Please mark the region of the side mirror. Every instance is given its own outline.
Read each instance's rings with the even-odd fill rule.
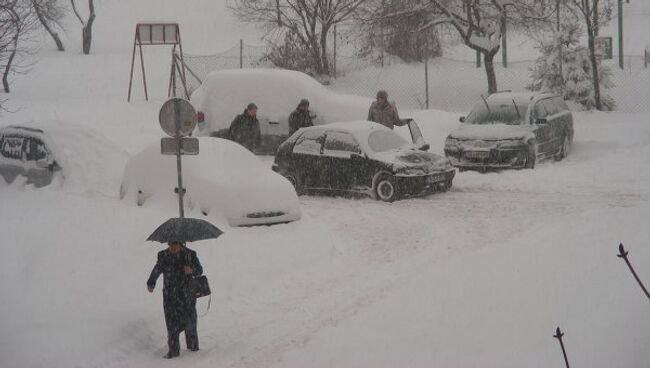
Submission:
[[[535,122],[536,125],[543,125],[548,124],[548,120],[544,118],[538,118]]]
[[[460,116],[459,118],[459,122],[464,123],[466,118],[465,116]]]
[[[419,150],[424,151],[428,151],[430,148],[430,144],[426,143],[425,143],[418,147]]]

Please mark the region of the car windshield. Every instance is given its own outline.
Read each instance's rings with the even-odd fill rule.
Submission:
[[[368,138],[368,143],[370,148],[375,152],[383,152],[396,149],[402,148],[410,143],[393,131],[379,130],[371,133]]]
[[[488,102],[489,106],[489,109],[482,100],[481,103],[477,104],[465,120],[466,123],[471,124],[494,124],[499,123],[511,125],[520,125],[524,120],[524,116],[528,106],[527,105],[519,104],[515,105],[515,102],[492,103]]]

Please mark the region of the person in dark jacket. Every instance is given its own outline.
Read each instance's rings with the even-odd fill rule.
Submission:
[[[395,104],[388,101],[387,91],[381,90],[376,93],[376,101],[372,102],[371,106],[370,106],[367,120],[379,123],[391,129],[393,129],[395,125],[399,126],[403,125],[401,121]]]
[[[168,352],[164,357],[168,359],[179,356],[180,352],[179,332],[185,331],[186,345],[190,351],[199,351],[199,343],[197,329],[196,299],[189,293],[189,284],[193,276],[198,276],[202,274],[203,270],[195,251],[189,249],[179,242],[170,242],[167,249],[159,252],[157,256],[157,262],[153,269],[147,282],[148,291],[153,293],[158,277],[163,273],[163,303],[165,319],[168,336]]]
[[[230,137],[233,141],[237,142],[253,152],[261,145],[261,135],[259,122],[256,116],[257,110],[257,106],[253,103],[249,103],[243,113],[235,117],[230,126],[229,133]]]
[[[290,114],[288,119],[289,125],[289,137],[296,131],[301,128],[313,126],[312,117],[311,119],[309,108],[309,101],[306,99],[302,99],[299,103],[296,109]]]

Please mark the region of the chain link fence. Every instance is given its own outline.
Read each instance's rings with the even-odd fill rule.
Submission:
[[[400,109],[422,109],[427,108],[461,112],[468,111],[479,98],[479,94],[487,92],[487,80],[484,67],[478,67],[475,61],[456,60],[444,57],[432,58],[426,63],[403,63],[386,61],[383,66],[368,62],[353,56],[344,56],[338,55],[336,61],[337,78],[331,80],[328,87],[335,92],[373,97],[378,90],[383,89],[388,92],[390,100],[395,101]],[[618,60],[613,59],[601,61],[612,71],[611,80],[615,86],[602,92],[613,97],[616,102],[618,111],[631,112],[641,112],[650,111],[650,69],[644,64],[644,55],[629,55],[625,57],[624,69],[619,69]],[[202,81],[209,72],[226,69],[272,67],[270,63],[262,61],[267,50],[266,46],[252,46],[241,43],[221,53],[212,55],[184,55],[184,60],[188,68]],[[500,61],[495,60],[495,68],[498,90],[522,91],[531,81],[531,69],[534,65],[535,60],[509,61],[506,68]],[[195,78],[188,77],[189,91],[194,90],[201,82]]]

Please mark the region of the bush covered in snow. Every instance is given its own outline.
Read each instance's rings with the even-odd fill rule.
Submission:
[[[535,91],[543,90],[550,91],[560,94],[567,100],[575,102],[584,108],[590,110],[595,108],[594,86],[592,80],[592,70],[588,49],[580,44],[581,33],[578,25],[572,24],[567,24],[550,39],[540,41],[539,49],[542,55],[538,58],[531,70],[532,83],[528,85],[527,89]],[[598,70],[601,88],[601,103],[606,110],[614,110],[615,102],[612,97],[603,93],[606,88],[610,88],[614,86],[610,78],[611,72],[609,68],[600,64]],[[560,52],[562,62],[560,71]]]

